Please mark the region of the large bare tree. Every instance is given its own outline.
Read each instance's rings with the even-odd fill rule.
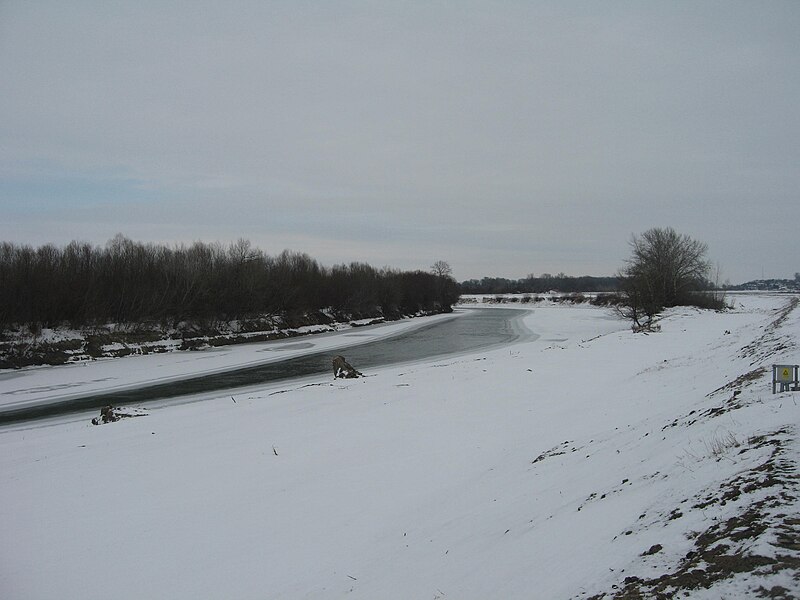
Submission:
[[[648,326],[656,314],[667,307],[696,303],[694,293],[706,286],[711,264],[707,258],[707,245],[684,234],[680,234],[671,228],[651,228],[638,236],[634,235],[631,241],[632,254],[619,274],[623,298],[622,311],[625,316],[632,319],[637,326]]]
[[[431,272],[438,277],[448,277],[452,275],[452,269],[448,262],[441,260],[437,260],[431,267]]]

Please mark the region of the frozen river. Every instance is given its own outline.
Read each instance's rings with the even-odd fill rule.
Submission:
[[[187,401],[209,393],[224,391],[233,395],[239,390],[286,380],[332,373],[331,356],[342,353],[353,366],[368,375],[370,368],[477,351],[536,337],[521,322],[526,309],[498,309],[468,309],[451,318],[441,319],[396,336],[376,339],[364,329],[364,342],[335,350],[320,350],[307,338],[298,338],[295,342],[281,344],[278,349],[295,353],[308,348],[308,353],[277,361],[151,385],[143,385],[122,390],[111,390],[16,408],[0,412],[0,423],[49,417],[93,409],[106,405],[137,405],[160,404]],[[361,334],[349,333],[350,338]],[[203,358],[203,353],[198,353],[197,358]]]

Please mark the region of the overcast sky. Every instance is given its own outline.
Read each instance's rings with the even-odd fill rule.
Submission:
[[[248,2],[74,1],[0,0],[0,240],[34,244],[80,240],[103,244],[119,232],[136,240],[172,243],[248,239],[272,255],[286,248],[306,252],[326,265],[354,261],[400,268],[428,268],[436,259],[449,261],[458,280],[488,276],[523,277],[530,273],[613,275],[629,254],[629,237],[651,227],[671,226],[709,244],[710,257],[732,283],[762,277],[793,277],[800,263],[800,1],[535,2],[259,1]]]

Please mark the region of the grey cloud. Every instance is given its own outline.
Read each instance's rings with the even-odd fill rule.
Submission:
[[[191,235],[228,239],[240,236],[301,243],[321,260],[346,260],[349,252],[371,262],[412,263],[447,258],[462,278],[491,274],[520,276],[539,269],[604,275],[617,269],[631,233],[667,224],[708,241],[715,256],[736,280],[760,275],[752,264],[769,263],[777,275],[792,275],[797,247],[786,219],[768,217],[791,212],[799,188],[800,10],[795,2],[719,2],[614,4],[589,2],[481,3],[238,2],[230,3],[5,3],[0,8],[0,79],[8,93],[0,94],[0,132],[8,142],[0,152],[3,177],[31,163],[47,178],[51,167],[78,173],[119,172],[148,191],[148,197],[121,206],[99,195],[74,206],[75,212],[126,232],[149,231],[148,211],[159,215],[158,235],[166,241]],[[74,237],[102,234],[83,218],[74,220]],[[3,238],[27,230],[24,213]],[[759,255],[742,254],[743,245]]]

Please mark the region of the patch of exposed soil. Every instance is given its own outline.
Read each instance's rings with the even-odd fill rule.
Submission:
[[[731,390],[740,390],[755,382],[757,382],[768,373],[767,367],[763,366],[760,366],[749,371],[739,376],[733,380],[718,388],[707,395],[709,397],[720,392]]]
[[[534,464],[555,456],[567,454],[569,452],[576,452],[582,449],[581,447],[570,446],[571,442],[568,440],[542,453],[531,462]]]
[[[596,594],[587,600],[629,600],[649,598],[664,600],[681,596],[692,590],[709,589],[717,583],[743,573],[763,577],[786,571],[800,587],[800,511],[798,504],[800,481],[796,465],[787,458],[785,450],[792,433],[784,429],[768,435],[755,437],[740,452],[771,446],[772,450],[768,458],[761,464],[732,478],[715,491],[696,499],[692,508],[698,510],[717,505],[736,504],[737,510],[735,514],[714,524],[694,537],[694,546],[673,570],[652,578],[626,577],[613,591]],[[777,585],[767,589],[760,585],[748,591],[754,597],[795,599],[790,590]],[[653,554],[654,547],[642,555]]]
[[[777,311],[775,317],[765,328],[762,335],[743,347],[739,352],[739,357],[751,360],[751,366],[774,355],[779,352],[787,350],[796,346],[796,341],[785,337],[781,338],[777,333],[782,324],[787,320],[792,311],[800,305],[800,297],[795,296],[790,298],[786,304]]]

